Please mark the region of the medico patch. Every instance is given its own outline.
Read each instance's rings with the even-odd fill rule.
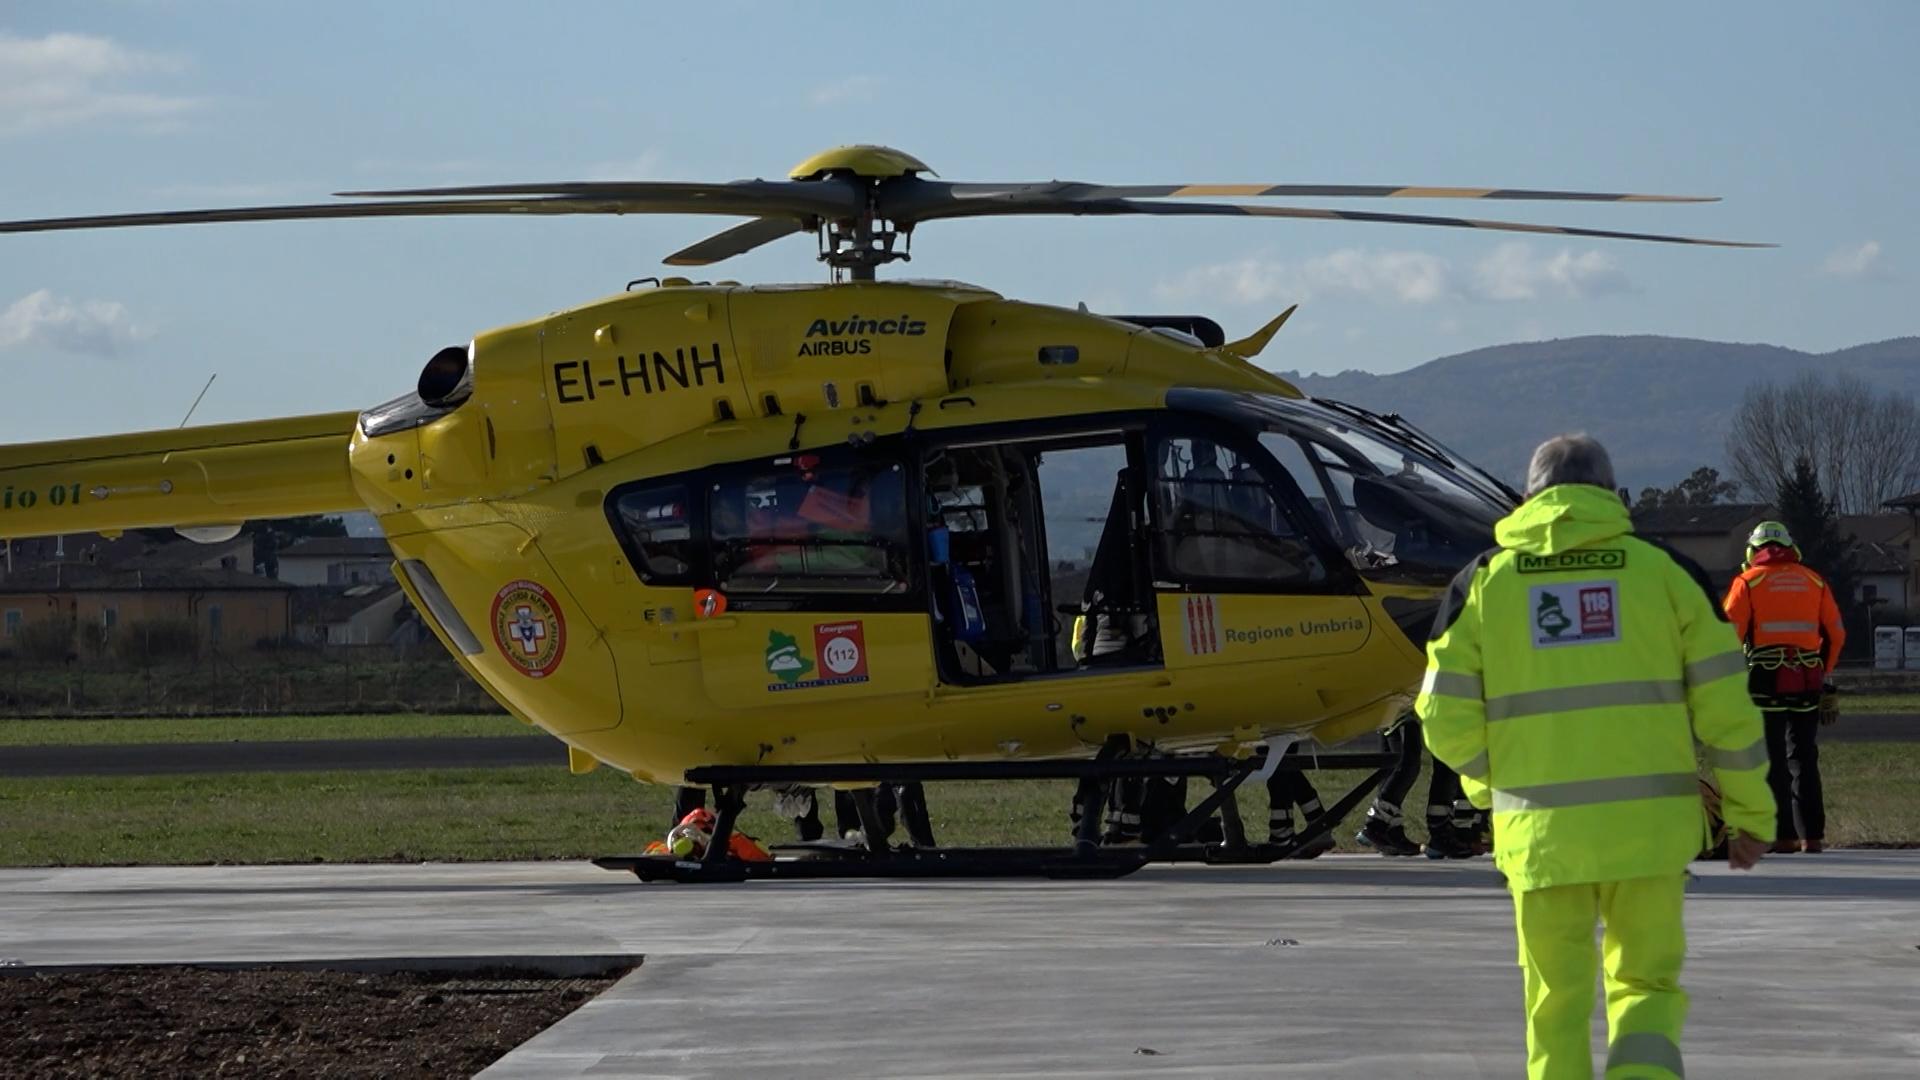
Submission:
[[[1529,592],[1528,613],[1532,626],[1534,647],[1541,648],[1614,642],[1620,640],[1617,580],[1593,581],[1533,586]]]

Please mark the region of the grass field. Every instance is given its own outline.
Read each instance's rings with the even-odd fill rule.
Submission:
[[[0,866],[460,860],[576,858],[635,852],[666,829],[672,790],[636,783],[608,769],[577,777],[559,769],[519,769],[0,780]],[[1860,743],[1823,747],[1831,845],[1920,844],[1920,744]],[[938,837],[946,844],[1048,844],[1065,842],[1070,783],[929,784],[929,801]],[[791,825],[770,815],[767,796],[755,795],[744,824],[751,834],[776,842],[792,837]],[[1243,792],[1239,804],[1251,831],[1266,819],[1265,792]],[[1334,796],[1354,779],[1352,773],[1310,773],[1324,796]],[[1339,833],[1342,848],[1351,850],[1357,812]],[[1421,806],[1427,789],[1423,778],[1408,802]]]
[[[541,734],[507,715],[434,715],[390,714],[382,715],[159,718],[144,719],[0,719],[0,746],[93,745],[206,742],[497,736]]]
[[[1920,714],[1920,695],[1910,694],[1843,694],[1840,700],[1843,716],[1847,713],[1887,713]]]

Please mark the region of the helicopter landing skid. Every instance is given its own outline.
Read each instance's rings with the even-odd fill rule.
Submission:
[[[644,882],[729,883],[758,879],[921,878],[1037,877],[1060,880],[1114,880],[1128,875],[1151,863],[1203,863],[1217,865],[1258,865],[1287,860],[1328,833],[1381,783],[1396,758],[1392,754],[1343,752],[1316,756],[1314,764],[1326,768],[1365,768],[1372,771],[1287,844],[1249,843],[1233,795],[1248,778],[1268,775],[1264,752],[1241,760],[1210,754],[1128,758],[1124,743],[1114,743],[1093,759],[1004,762],[933,762],[861,765],[715,766],[688,771],[688,782],[711,784],[715,796],[716,822],[706,855],[696,860],[663,855],[609,856],[593,860],[602,869],[630,872]],[[1079,813],[1073,847],[929,848],[891,847],[881,838],[862,845],[831,841],[775,846],[773,860],[744,861],[725,854],[748,789],[760,785],[985,780],[991,779],[1077,779]],[[1102,845],[1099,834],[1107,781],[1126,777],[1208,777],[1214,790],[1152,842]],[[869,787],[853,793],[866,837],[884,837]],[[1195,844],[1193,837],[1217,813],[1224,841],[1219,844]],[[1275,764],[1278,769],[1301,769],[1301,759],[1289,756]]]
[[[1131,874],[1150,861],[1142,853],[1101,850],[1085,858],[1066,848],[940,848],[894,850],[879,854],[862,849],[833,852],[813,848],[795,856],[783,854],[790,849],[775,847],[776,859],[762,862],[677,860],[666,856],[604,857],[593,861],[603,869],[631,872],[642,881],[672,881],[686,883],[715,883],[765,879],[1034,877],[1057,879],[1112,880]]]

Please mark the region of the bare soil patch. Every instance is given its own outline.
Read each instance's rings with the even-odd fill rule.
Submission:
[[[358,973],[337,971],[211,970],[182,967],[145,967],[82,973],[34,973],[0,977],[0,1075],[48,1078],[121,1076],[274,1077],[469,1077],[606,989],[615,977],[561,978],[515,971]]]

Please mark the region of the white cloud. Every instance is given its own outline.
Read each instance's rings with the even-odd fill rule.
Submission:
[[[198,99],[151,92],[133,85],[140,77],[176,73],[187,66],[180,58],[130,49],[106,38],[58,32],[41,38],[22,38],[0,32],[0,136],[20,135],[96,121],[122,120],[153,129],[164,128],[199,106]]]
[[[1452,290],[1450,267],[1444,259],[1425,253],[1344,249],[1298,262],[1257,257],[1197,268],[1157,286],[1156,291],[1163,299],[1225,296],[1230,302],[1249,305],[1301,301],[1341,295],[1408,304],[1427,303],[1447,297]]]
[[[69,353],[102,357],[114,355],[121,346],[150,337],[152,332],[134,323],[125,306],[117,301],[90,300],[74,301],[41,289],[22,298],[0,312],[0,349],[37,346]]]
[[[1472,291],[1477,297],[1498,301],[1533,300],[1546,293],[1577,299],[1628,291],[1631,284],[1609,254],[1593,249],[1577,254],[1565,249],[1545,258],[1537,258],[1528,243],[1503,243],[1474,266]]]
[[[1864,277],[1875,273],[1879,268],[1881,245],[1876,241],[1867,241],[1857,246],[1839,249],[1830,254],[1821,265],[1821,274],[1850,278]]]
[[[808,102],[815,108],[867,101],[872,99],[882,80],[872,75],[853,75],[834,82],[816,86],[808,94]]]
[[[1386,304],[1416,305],[1465,300],[1503,302],[1538,299],[1547,296],[1581,299],[1630,290],[1630,282],[1608,254],[1595,250],[1578,253],[1568,250],[1538,257],[1527,243],[1503,244],[1466,270],[1439,256],[1417,251],[1376,251],[1353,247],[1295,262],[1258,256],[1196,268],[1156,286],[1161,299],[1225,298],[1228,302],[1251,305],[1333,298],[1358,298]]]

